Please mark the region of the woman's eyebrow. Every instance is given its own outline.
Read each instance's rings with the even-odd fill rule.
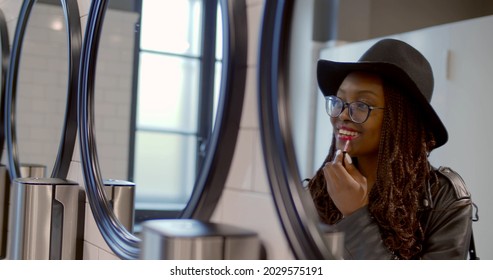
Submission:
[[[355,93],[360,94],[368,94],[376,97],[377,95],[378,94],[374,91],[366,89],[363,89],[355,91]],[[339,92],[345,94],[348,92],[346,90],[339,88],[337,92],[338,94]]]
[[[373,91],[364,89],[365,90],[358,90],[357,93],[362,94],[369,94],[373,96],[377,96],[377,93]]]

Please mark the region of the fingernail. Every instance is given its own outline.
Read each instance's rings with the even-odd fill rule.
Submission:
[[[345,154],[346,161],[350,164],[352,164],[352,160],[348,153]]]
[[[335,155],[336,157],[340,155],[342,152],[340,149],[338,150],[337,150]]]

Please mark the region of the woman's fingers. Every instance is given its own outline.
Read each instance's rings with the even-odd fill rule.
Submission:
[[[352,163],[352,160],[350,156],[346,152],[344,159],[345,165],[344,165],[346,170],[351,177],[359,183],[362,184],[360,183],[366,182],[366,179]]]
[[[326,163],[323,169],[325,177],[328,183],[334,183],[327,185],[335,189],[342,186],[341,182],[351,180],[351,174],[347,170],[347,166],[351,165],[353,170],[357,170],[353,165],[352,167],[352,162],[350,158],[347,153],[343,153],[341,150],[337,150],[335,155],[332,161]]]
[[[333,160],[332,163],[335,164],[340,163],[342,162],[343,154],[341,150],[337,150]]]
[[[367,184],[366,179],[352,163],[352,161],[349,155],[339,150],[336,154],[331,162],[327,162],[323,169],[324,176],[327,184],[327,190],[332,199],[340,211],[346,216],[368,203],[367,202]]]

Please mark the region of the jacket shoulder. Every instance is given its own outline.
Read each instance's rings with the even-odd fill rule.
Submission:
[[[437,169],[437,173],[442,175],[449,183],[449,184],[452,188],[456,199],[466,199],[471,197],[470,192],[469,192],[463,179],[458,173],[449,167],[446,167],[442,166]]]

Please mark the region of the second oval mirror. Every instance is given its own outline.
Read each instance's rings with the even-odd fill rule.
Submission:
[[[121,180],[135,184],[135,206],[136,224],[147,219],[166,218],[194,218],[206,220],[210,217],[220,196],[235,145],[244,91],[246,59],[246,33],[240,23],[246,20],[245,1],[144,1],[130,8],[138,12],[123,11],[119,1],[92,1],[83,52],[84,62],[79,100],[80,104],[79,125],[83,171],[90,206],[99,229],[110,247],[117,256],[126,259],[138,258],[139,251],[138,227],[124,228],[101,190],[116,181]]]

